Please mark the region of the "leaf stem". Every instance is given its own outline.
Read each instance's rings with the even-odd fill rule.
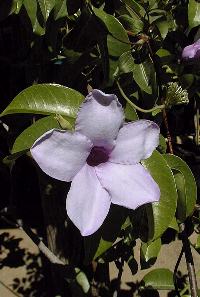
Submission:
[[[135,111],[135,109],[137,110],[144,113],[151,113],[159,109],[161,109],[161,110],[165,108],[165,105],[164,104],[160,105],[158,105],[150,109],[144,109],[140,107],[135,104],[127,97],[119,83],[119,81],[116,81],[116,83],[120,92],[123,97]]]

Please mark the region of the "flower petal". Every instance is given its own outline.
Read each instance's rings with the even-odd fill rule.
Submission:
[[[99,90],[94,89],[86,98],[79,111],[76,123],[76,131],[77,131],[85,135],[90,139],[91,139],[95,146],[102,146],[105,148],[109,148],[113,146],[113,141],[116,137],[124,119],[123,111],[121,106],[117,98],[114,94],[106,94]]]
[[[96,167],[95,169],[98,177],[102,185],[109,193],[111,197],[111,202],[115,204],[123,206],[131,209],[135,209],[141,205],[152,202],[158,201],[160,196],[160,191],[158,186],[149,173],[141,164],[131,165],[124,165],[107,162]]]
[[[78,133],[73,134],[69,132],[61,130],[54,129],[47,132],[40,137],[33,145],[31,149],[31,153],[33,157],[43,171],[50,176],[59,180],[66,181],[71,181],[72,179],[85,163],[88,156],[92,148],[92,144],[90,140],[85,136]]]
[[[116,140],[116,145],[110,155],[109,161],[114,163],[127,164],[136,164],[141,160],[150,157],[154,149],[158,146],[159,140],[159,134],[160,130],[158,126],[154,122],[146,120],[139,120],[132,123],[125,124],[120,130],[118,136]]]
[[[190,59],[195,58],[196,52],[199,50],[195,48],[193,44],[188,46],[187,46],[183,49],[182,54],[182,58],[185,59]]]
[[[67,213],[69,217],[74,224],[80,231],[83,236],[90,235],[99,229],[108,214],[111,202],[110,197],[108,193],[101,185],[96,175],[94,167],[91,167],[86,164],[78,173],[74,178],[72,182],[70,190],[67,197],[66,208],[67,206]]]

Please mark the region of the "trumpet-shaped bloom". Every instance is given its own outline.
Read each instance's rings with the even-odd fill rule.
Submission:
[[[124,123],[124,117],[123,110],[116,96],[111,94],[106,94],[98,90],[93,90],[86,98],[79,110],[75,126],[75,132],[73,133],[66,131],[55,129],[49,131],[40,137],[32,146],[31,151],[33,157],[43,171],[51,177],[67,182],[72,181],[66,204],[68,216],[80,231],[83,236],[87,236],[97,231],[104,221],[109,211],[111,203],[126,207],[134,210],[142,204],[158,201],[160,196],[160,191],[158,186],[149,173],[139,162],[149,157],[158,144],[159,134],[159,128],[155,123],[147,120],[140,120],[128,123]]]
[[[200,56],[200,39],[198,40],[194,43],[190,45],[185,47],[182,52],[182,58],[186,60],[191,59],[199,58]]]

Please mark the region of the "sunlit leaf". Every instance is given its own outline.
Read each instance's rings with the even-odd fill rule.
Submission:
[[[159,238],[155,240],[150,242],[144,243],[141,244],[141,253],[140,251],[141,258],[143,261],[148,262],[150,260],[155,260],[157,258],[161,248],[161,239]]]
[[[55,4],[55,1],[57,0],[38,0],[39,5],[43,16],[45,21],[47,21],[48,17],[49,17],[50,13],[53,8]]]
[[[157,238],[167,229],[173,218],[175,214],[177,202],[177,195],[175,182],[173,174],[164,157],[158,152],[155,150],[151,157],[147,159],[142,161],[143,166],[149,171],[152,176],[159,186],[161,194],[159,202],[154,203],[147,207],[147,212],[149,224],[149,237],[153,239]]]
[[[173,170],[175,178],[178,195],[177,213],[177,217],[180,221],[184,221],[193,212],[197,197],[197,189],[195,180],[193,175],[188,165],[180,158],[174,155],[167,154],[163,156],[172,170]]]
[[[129,51],[122,54],[119,60],[119,69],[121,73],[127,73],[132,72],[134,80],[142,90],[149,94],[152,94],[152,88],[151,84],[154,80],[155,76],[155,70],[153,65],[150,59],[146,59],[144,62],[140,63],[136,63],[130,51]]]
[[[55,84],[37,84],[39,85],[34,85],[24,90],[16,96],[6,109],[2,112],[1,116],[9,114],[21,113],[42,114],[52,115],[59,114],[71,118],[75,118],[79,107],[84,98],[82,94],[70,88],[63,86]]]
[[[31,0],[33,1],[28,0],[24,0],[23,3],[24,6],[30,19],[32,26],[33,32],[39,35],[43,35],[45,34],[45,30],[38,21],[37,15],[38,11],[38,4],[36,0]]]
[[[142,283],[144,283],[144,287],[147,288],[155,289],[160,290],[172,290],[174,289],[173,274],[169,269],[159,268],[151,271],[144,276],[142,280]]]
[[[30,148],[37,139],[44,133],[54,128],[60,128],[60,126],[58,122],[55,118],[54,116],[47,116],[49,117],[45,117],[37,121],[29,127],[22,132],[17,138],[14,143],[12,149],[12,154],[28,149],[30,149]]]
[[[189,0],[188,9],[188,16],[189,26],[191,30],[192,28],[200,25],[200,5],[199,1],[193,0]]]

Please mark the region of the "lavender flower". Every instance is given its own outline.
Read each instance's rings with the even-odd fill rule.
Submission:
[[[112,94],[106,94],[99,90],[93,90],[87,97],[80,108],[76,122],[74,133],[66,131],[55,129],[49,131],[40,137],[32,146],[31,151],[33,157],[44,172],[54,178],[67,182],[72,181],[70,190],[67,197],[67,214],[80,231],[83,236],[87,236],[97,231],[104,221],[109,211],[111,203],[126,207],[130,209],[135,209],[141,205],[159,200],[160,195],[160,191],[158,186],[149,173],[139,162],[143,159],[149,158],[158,144],[159,136],[159,127],[153,122],[146,120],[140,120],[125,124],[123,110],[116,96]]]
[[[186,60],[191,59],[199,58],[200,56],[200,39],[198,40],[194,43],[190,45],[185,47],[183,50],[182,54],[182,58]]]

